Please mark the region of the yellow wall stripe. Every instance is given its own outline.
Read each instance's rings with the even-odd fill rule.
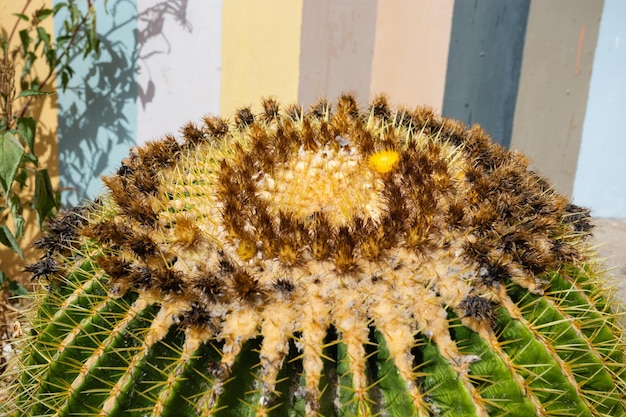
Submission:
[[[302,24],[302,0],[229,0],[223,2],[222,57],[222,71],[220,113],[229,116],[235,109],[247,104],[258,106],[260,96],[274,96],[282,102],[295,102],[298,96],[300,44],[300,36]]]
[[[37,120],[37,135],[35,141],[35,154],[39,157],[39,169],[48,169],[54,189],[57,189],[59,177],[57,130],[58,125],[56,101],[55,95],[36,98],[27,115]],[[37,238],[37,220],[35,211],[25,206],[24,216],[26,221],[25,236],[20,243],[24,253],[24,261],[14,253],[0,244],[0,261],[2,271],[10,278],[27,277],[23,270],[25,262],[33,262],[40,254],[32,246],[32,241]],[[17,19],[13,14],[22,12],[23,2],[3,1],[0,5],[0,27],[10,33]],[[40,79],[46,78],[47,72],[47,67],[44,60],[40,59],[35,62],[34,72],[38,74]],[[52,0],[46,0],[26,10],[26,14],[30,16],[37,7],[52,8]],[[42,27],[54,38],[53,19],[49,18],[42,22]],[[18,28],[12,40],[11,47],[18,46],[20,41],[18,32],[26,27],[26,22],[22,22]],[[20,92],[19,85],[19,74],[22,67],[18,60],[16,71],[18,93]],[[50,90],[56,87],[54,78],[51,85],[45,90]],[[22,104],[23,100],[17,100],[16,105],[18,109]],[[29,185],[27,192],[34,190],[34,184]],[[12,228],[11,221],[8,225]]]

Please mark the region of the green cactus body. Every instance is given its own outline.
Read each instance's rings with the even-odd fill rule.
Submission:
[[[20,373],[5,412],[17,416],[540,416],[626,416],[624,393],[624,347],[617,313],[589,259],[584,239],[589,229],[588,213],[554,192],[521,155],[492,144],[482,130],[439,117],[427,109],[391,111],[384,98],[375,99],[367,111],[359,111],[353,97],[344,94],[333,108],[322,101],[306,112],[295,106],[280,109],[275,100],[265,100],[260,115],[242,108],[231,122],[207,116],[202,126],[186,125],[181,142],[171,136],[132,151],[115,175],[104,179],[110,191],[90,204],[67,211],[52,222],[38,245],[46,254],[28,269],[46,285],[36,299],[28,337],[23,340]]]

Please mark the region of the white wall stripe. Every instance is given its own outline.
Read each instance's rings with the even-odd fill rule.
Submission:
[[[187,1],[183,0],[168,1],[156,0],[138,0],[138,73],[137,77],[138,89],[138,117],[137,140],[139,144],[160,138],[167,133],[178,134],[180,128],[189,121],[198,122],[204,115],[219,113],[221,72],[222,15],[222,0]]]

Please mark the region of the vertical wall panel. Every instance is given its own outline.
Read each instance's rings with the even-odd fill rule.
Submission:
[[[100,192],[103,187],[99,176],[113,172],[136,140],[137,96],[137,85],[135,79],[135,64],[137,48],[135,33],[137,28],[135,3],[123,0],[109,0],[106,13],[103,2],[96,2],[99,34],[101,41],[101,57],[95,62],[91,59],[83,60],[81,56],[73,57],[71,66],[76,71],[66,91],[58,91],[59,127],[59,150],[60,184],[63,189],[62,198],[64,203],[74,205],[86,198],[92,198]],[[57,31],[62,22],[58,15],[54,24]]]
[[[519,88],[511,147],[521,150],[530,157],[535,168],[549,178],[559,192],[571,195],[581,137],[582,122],[584,118],[593,59],[603,2],[602,0],[550,0],[546,1],[533,1],[531,5]]]
[[[138,128],[137,137],[139,142],[158,138],[167,133],[177,133],[181,126],[189,121],[198,121],[206,114],[219,112],[221,63],[222,0],[183,1],[142,0],[138,4],[138,51],[137,72],[138,94]]]
[[[220,110],[222,114],[227,115],[242,105],[258,105],[260,97],[272,95],[285,102],[296,101],[298,88],[300,45],[300,34],[302,23],[302,0],[230,0],[223,3],[222,24],[222,76]]]
[[[29,116],[37,119],[37,137],[35,143],[35,152],[38,157],[41,168],[47,168],[56,189],[58,179],[57,119],[56,95],[34,98],[31,103]],[[15,13],[21,13],[23,8],[23,2],[9,1],[0,1],[0,27],[5,31],[4,35],[8,36],[17,19]],[[41,81],[48,75],[48,68],[43,59],[35,61],[33,68],[33,72]],[[21,22],[14,35],[10,47],[14,48],[20,44],[19,31],[27,27],[27,23]],[[48,18],[42,22],[42,27],[54,37],[53,18]],[[35,9],[40,7],[53,8],[53,0],[46,0],[37,5],[33,5],[27,10],[32,13]],[[16,64],[16,84],[19,92],[19,79],[22,63],[18,60]],[[53,77],[46,90],[51,91],[56,88],[56,81]],[[15,102],[15,106],[22,106],[25,99],[19,99]]]
[[[35,143],[35,153],[38,157],[40,169],[47,169],[56,190],[58,186],[58,171],[57,121],[56,96],[52,95],[34,99],[27,115],[37,120],[37,129]],[[41,253],[32,246],[32,242],[39,238],[36,212],[26,206],[23,214],[26,221],[24,238],[20,243],[25,259],[20,258],[17,254],[4,246],[0,244],[0,270],[13,279],[22,278],[23,282],[27,282],[30,274],[24,272],[24,265],[37,260]],[[8,36],[17,19],[13,14],[22,12],[23,2],[5,0],[0,2],[0,27],[5,31],[4,35]],[[48,75],[48,67],[43,60],[36,60],[33,69],[41,81]],[[31,14],[36,8],[41,7],[52,8],[52,0],[45,0],[32,5],[29,10]],[[53,34],[53,21],[51,17],[41,23],[48,33]],[[20,44],[18,32],[16,32],[11,44],[11,48]],[[22,63],[17,61],[16,81],[18,81]],[[55,81],[53,78],[46,91],[52,91],[55,87]],[[15,102],[15,106],[22,106],[25,99],[19,99]],[[34,180],[27,191],[27,195],[32,193],[34,189]],[[18,30],[26,28],[26,23],[22,22]],[[12,220],[6,224],[13,230]]]
[[[452,22],[453,0],[442,0],[435,2],[428,0],[386,0],[378,2],[376,33],[372,71],[371,90],[372,94],[387,93],[394,104],[410,106],[423,105],[432,106],[440,112],[442,108]]]
[[[626,25],[626,3],[621,0],[605,0],[595,56],[585,119],[582,131],[582,139],[574,185],[574,198],[577,203],[591,207],[595,215],[602,217],[613,217],[626,218],[626,131],[624,127],[626,112]]]
[[[429,104],[469,123],[479,122],[499,141],[530,155],[534,168],[547,176],[561,193],[573,193],[579,203],[592,206],[600,215],[622,215],[625,197],[621,156],[622,136],[617,123],[626,112],[622,55],[624,34],[619,27],[625,19],[621,0],[476,0],[442,0],[435,3],[424,0],[229,0],[141,0],[108,0],[108,14],[99,6],[99,31],[102,37],[102,57],[96,64],[73,57],[76,75],[67,91],[59,91],[59,147],[53,140],[57,120],[37,116],[45,138],[38,151],[56,179],[56,156],[60,156],[60,179],[65,203],[73,204],[101,190],[100,176],[114,171],[133,144],[176,132],[187,120],[197,121],[203,114],[219,112],[227,116],[239,105],[258,105],[260,96],[273,95],[286,102],[298,100],[306,105],[323,96],[335,97],[344,90],[355,91],[363,105],[374,93],[387,92],[395,105]],[[12,17],[6,6],[16,2],[0,1],[3,22]],[[598,41],[598,28],[605,1],[603,37]]]
[[[320,97],[335,98],[344,91],[354,92],[360,102],[367,102],[369,96],[375,33],[377,0],[304,0],[298,101],[307,107]]]
[[[528,13],[530,0],[477,0],[473,1],[455,0],[443,110],[444,115],[458,119],[470,124],[480,123],[495,141],[507,146],[510,142]]]

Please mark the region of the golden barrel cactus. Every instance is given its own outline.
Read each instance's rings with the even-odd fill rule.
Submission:
[[[351,95],[342,95],[334,106],[323,100],[306,111],[297,106],[281,108],[273,98],[264,100],[259,115],[244,107],[230,121],[212,116],[183,128],[181,141],[171,136],[132,150],[115,175],[104,178],[108,193],[51,221],[37,246],[45,252],[40,261],[27,267],[45,286],[37,296],[28,336],[21,343],[20,374],[5,412],[17,416],[609,416],[625,416],[623,328],[584,243],[590,227],[589,213],[555,192],[541,176],[529,169],[526,157],[493,144],[479,127],[468,128],[424,108],[391,110],[383,96],[361,111]]]

